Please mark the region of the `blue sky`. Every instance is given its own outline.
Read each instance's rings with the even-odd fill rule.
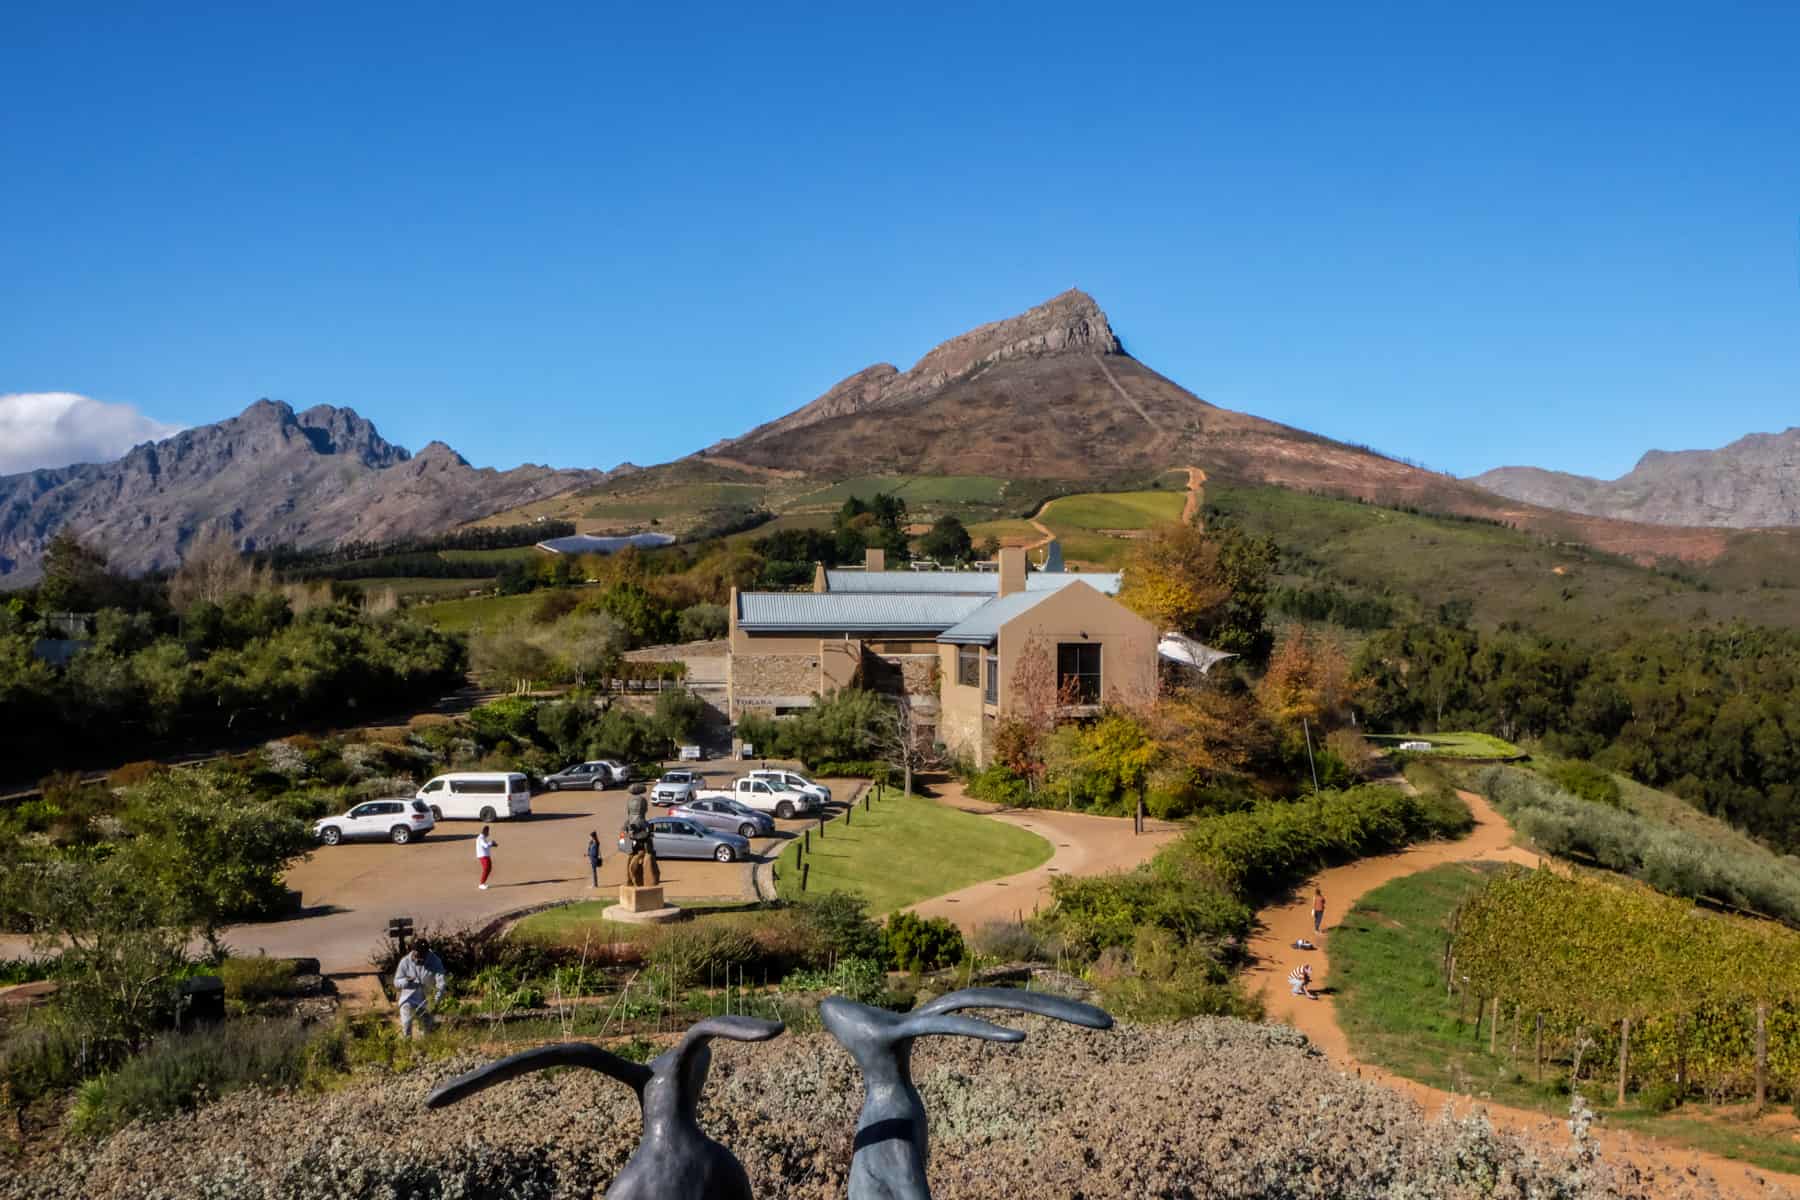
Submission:
[[[75,393],[179,425],[220,419],[260,397],[353,406],[404,445],[442,438],[480,465],[661,462],[790,410],[873,361],[908,364],[938,341],[1078,285],[1099,299],[1131,353],[1209,400],[1465,473],[1518,462],[1613,476],[1646,449],[1706,446],[1800,422],[1800,16],[1792,5],[1441,5],[1133,6],[1053,5],[75,5],[9,5],[0,58],[0,393]]]

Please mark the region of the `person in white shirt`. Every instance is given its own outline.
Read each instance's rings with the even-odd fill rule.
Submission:
[[[487,890],[492,866],[491,850],[498,843],[490,837],[490,826],[483,826],[475,842],[475,853],[480,869],[479,889]]]
[[[432,1026],[429,1004],[442,998],[447,986],[447,976],[443,963],[423,941],[415,941],[409,951],[400,958],[393,980],[399,1011],[400,1028],[403,1038],[411,1037],[415,1021],[422,1033],[429,1032]],[[431,985],[431,996],[427,996],[427,986]]]

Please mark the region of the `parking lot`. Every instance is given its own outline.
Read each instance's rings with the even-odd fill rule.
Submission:
[[[318,957],[326,974],[365,971],[390,917],[411,916],[419,926],[480,922],[518,909],[565,900],[612,896],[624,881],[625,859],[617,850],[617,835],[624,822],[626,791],[615,787],[601,792],[575,791],[541,792],[533,797],[531,817],[492,822],[494,868],[488,891],[478,890],[474,842],[480,822],[445,820],[425,839],[400,847],[385,841],[348,842],[332,847],[321,846],[287,873],[288,886],[300,892],[304,915],[287,920],[234,927],[226,938],[239,953]],[[663,885],[669,898],[756,898],[751,875],[757,863],[810,821],[777,821],[777,837],[754,841],[752,860],[727,864],[706,860],[662,860]],[[752,764],[719,762],[672,764],[705,771],[709,786],[723,787]],[[590,829],[599,832],[603,855],[599,891],[591,885],[585,850]],[[829,781],[839,802],[854,790],[855,781]]]

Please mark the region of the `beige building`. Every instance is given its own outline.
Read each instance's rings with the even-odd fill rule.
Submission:
[[[880,551],[871,551],[864,571],[818,569],[811,593],[732,593],[727,679],[728,713],[733,722],[749,713],[784,716],[814,703],[817,696],[852,684],[907,697],[921,726],[934,727],[934,739],[983,766],[989,761],[995,724],[1008,714],[1073,716],[1098,710],[1105,703],[1148,701],[1157,687],[1158,636],[1154,626],[1112,599],[1120,587],[1117,574],[1028,570],[1023,549],[1006,549],[996,571],[944,572],[885,571]]]

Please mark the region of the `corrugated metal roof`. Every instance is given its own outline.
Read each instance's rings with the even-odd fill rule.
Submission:
[[[997,595],[998,573],[969,571],[922,572],[883,571],[879,572],[827,570],[827,591],[840,594]],[[1120,590],[1120,573],[1094,572],[1031,572],[1026,575],[1027,592],[1053,591],[1079,579],[1105,594],[1114,595]]]
[[[961,621],[993,598],[988,596],[875,593],[778,593],[750,592],[739,594],[738,626],[748,632],[893,633],[937,634]]]
[[[1050,597],[1054,592],[1044,590],[1035,592],[1029,591],[995,598],[982,605],[961,622],[945,630],[939,637],[938,641],[963,644],[987,644],[995,640],[1002,625]]]

